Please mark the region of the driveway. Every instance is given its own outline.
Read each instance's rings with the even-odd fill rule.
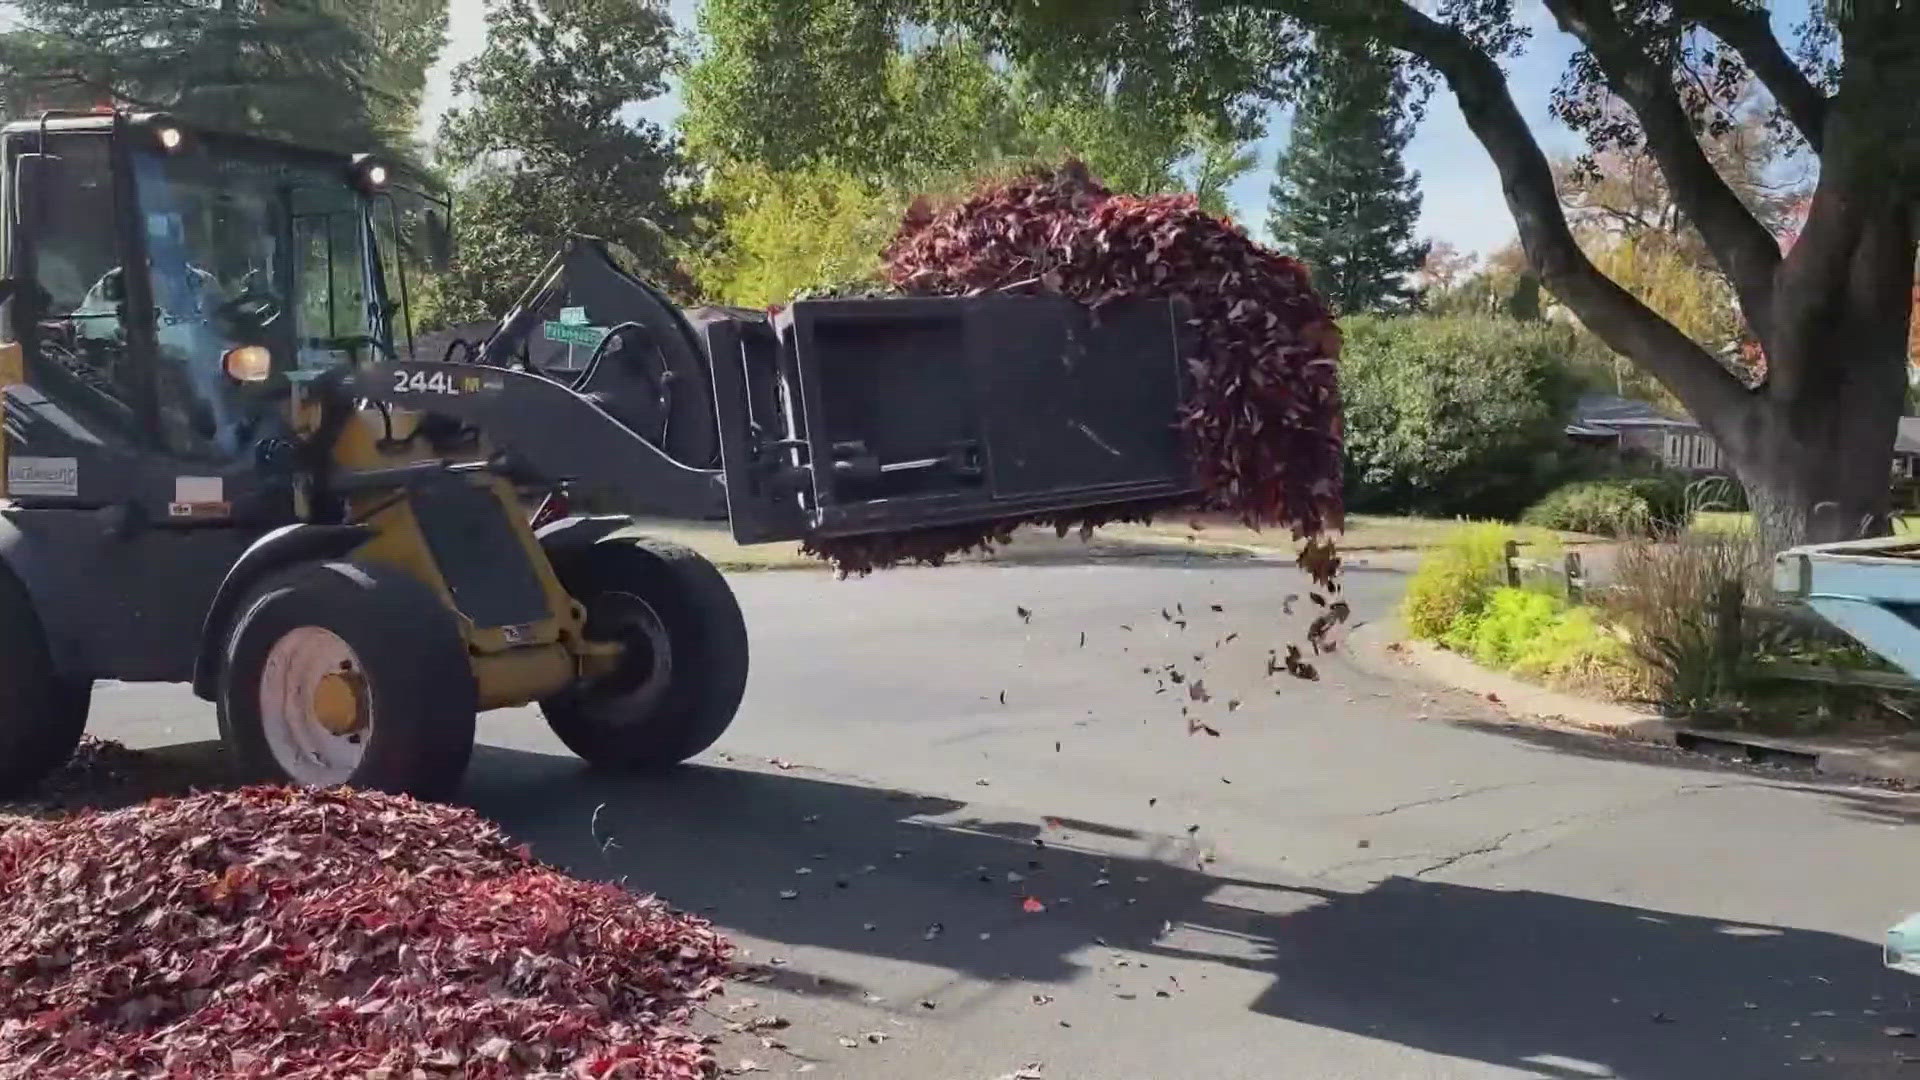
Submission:
[[[827,1077],[977,1080],[1017,1075],[1108,1080],[1538,1077],[1720,1078],[1920,1076],[1910,978],[1883,970],[1877,936],[1920,901],[1912,797],[1721,768],[1702,761],[1501,724],[1485,703],[1411,684],[1339,657],[1323,660],[1318,683],[1267,674],[1269,651],[1300,639],[1313,609],[1291,568],[1233,563],[894,571],[843,583],[817,573],[752,573],[733,578],[753,629],[754,678],[739,722],[715,751],[672,776],[640,782],[588,775],[527,711],[488,715],[466,797],[552,861],[705,911],[747,950],[748,976],[710,1006],[723,1066]],[[99,693],[94,732],[140,746],[212,739],[210,711],[178,690],[113,686]],[[1404,579],[1384,566],[1357,566],[1346,585],[1360,621],[1386,613]],[[1220,735],[1189,734],[1182,708]]]

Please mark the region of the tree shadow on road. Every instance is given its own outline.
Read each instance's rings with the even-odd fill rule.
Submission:
[[[756,938],[910,963],[990,982],[1066,983],[1107,959],[1101,946],[1264,974],[1272,980],[1249,1007],[1259,1014],[1549,1077],[1631,1077],[1637,1080],[1895,1075],[1912,1040],[1887,1037],[1884,1026],[1907,1025],[1908,978],[1886,971],[1874,944],[1827,933],[1745,924],[1545,893],[1395,877],[1352,891],[1318,880],[1238,876],[1199,861],[1206,836],[1154,835],[1089,822],[1008,820],[960,801],[873,788],[800,770],[765,772],[697,765],[646,781],[600,778],[570,759],[482,747],[466,798],[548,860],[583,875],[626,881]],[[1184,994],[1157,966],[1100,972],[1116,994],[1115,1008],[1155,1009],[1157,993]],[[798,990],[859,1000],[859,983],[785,968],[774,976]],[[1040,914],[1021,910],[1026,895],[1048,905]]]

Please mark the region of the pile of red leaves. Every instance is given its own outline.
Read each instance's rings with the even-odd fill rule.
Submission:
[[[254,787],[15,826],[0,834],[0,1077],[299,1077],[525,1076],[687,1078],[711,1075],[713,1064],[697,1039],[681,1028],[693,1003],[718,989],[730,949],[706,923],[610,885],[578,881],[539,864],[474,813],[376,793]]]
[[[1301,563],[1318,579],[1331,580],[1336,561],[1323,535],[1342,526],[1340,405],[1337,384],[1338,330],[1300,262],[1257,245],[1236,225],[1203,212],[1187,194],[1138,197],[1111,194],[1074,162],[1055,172],[996,183],[938,214],[917,203],[884,256],[886,277],[893,288],[908,295],[974,295],[993,292],[1067,296],[1096,307],[1122,297],[1183,297],[1190,306],[1195,354],[1185,358],[1193,379],[1179,419],[1203,494],[1199,509],[1228,512],[1254,528],[1287,528],[1296,539],[1311,539]],[[1144,503],[912,533],[815,541],[810,550],[845,572],[858,573],[903,562],[938,563],[954,553],[990,548],[1025,523],[1052,526],[1061,534],[1121,520],[1139,521],[1175,508],[1165,503]]]

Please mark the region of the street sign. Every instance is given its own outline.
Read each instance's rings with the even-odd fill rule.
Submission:
[[[596,348],[608,332],[603,328],[586,325],[577,325],[555,321],[549,321],[544,324],[546,340],[589,348]]]
[[[586,310],[582,305],[573,307],[565,307],[560,311],[559,322],[564,324],[576,326],[583,326],[588,324]]]

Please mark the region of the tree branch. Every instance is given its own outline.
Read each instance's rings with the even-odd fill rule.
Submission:
[[[1773,31],[1768,12],[1764,8],[1748,6],[1735,0],[1687,0],[1674,6],[1679,13],[1694,20],[1737,53],[1765,87],[1816,155],[1821,152],[1828,109],[1828,98],[1794,62]]]
[[[1764,343],[1771,334],[1774,279],[1781,257],[1778,242],[1739,198],[1707,157],[1675,90],[1667,67],[1635,44],[1618,23],[1607,0],[1545,0],[1561,27],[1588,46],[1612,90],[1636,113],[1649,150],[1665,177],[1673,200],[1702,235],[1719,266],[1734,287],[1750,326]]]
[[[1714,435],[1730,445],[1744,437],[1739,421],[1753,401],[1753,395],[1705,349],[1597,269],[1575,242],[1558,198],[1549,162],[1513,101],[1504,74],[1496,62],[1461,31],[1436,21],[1402,0],[1396,0],[1371,21],[1369,29],[1389,45],[1427,61],[1446,79],[1468,124],[1495,164],[1528,260],[1551,292],[1612,349],[1630,358],[1665,384]]]

